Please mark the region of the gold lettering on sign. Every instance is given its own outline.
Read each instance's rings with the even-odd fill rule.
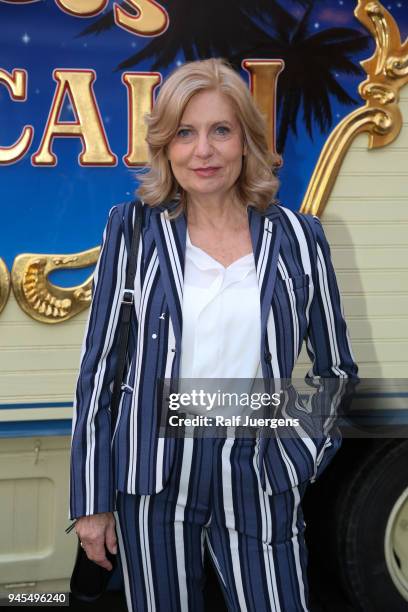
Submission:
[[[34,128],[30,125],[25,125],[19,138],[12,146],[0,146],[0,164],[8,164],[15,163],[25,155],[31,144],[34,132]],[[23,69],[13,69],[12,74],[0,68],[0,82],[6,86],[10,94],[11,99],[18,101],[26,101],[27,97],[27,72]]]
[[[12,287],[17,301],[21,308],[31,317],[41,322],[48,323],[56,323],[68,320],[89,306],[91,300],[92,284],[92,275],[81,284],[73,287],[61,287],[49,282],[48,275],[54,270],[69,269],[86,267],[96,263],[100,252],[100,246],[88,250],[68,255],[32,254],[20,254],[15,258],[11,273]]]
[[[116,24],[120,27],[132,33],[147,36],[156,36],[162,34],[167,28],[169,24],[169,17],[167,11],[154,0],[127,0],[125,2],[137,11],[137,15],[132,15],[117,3],[114,3],[114,19]]]
[[[276,94],[278,77],[284,68],[284,61],[279,59],[273,60],[249,59],[244,59],[241,64],[242,66],[249,74],[250,83],[249,84],[253,99],[261,112],[265,117],[267,124],[267,137],[269,149],[273,154],[279,158],[276,151],[276,135],[275,131],[276,121]]]
[[[2,311],[8,299],[10,291],[10,275],[6,264],[2,258],[0,258],[0,312]]]
[[[56,4],[65,12],[72,15],[77,16],[88,17],[97,15],[103,11],[108,4],[108,0],[56,0]]]
[[[110,149],[93,90],[92,85],[96,78],[94,70],[74,70],[54,69],[53,78],[57,82],[57,86],[43,137],[38,151],[32,155],[32,165],[56,165],[57,157],[51,150],[52,142],[55,137],[79,137],[84,147],[78,158],[79,165],[105,165],[112,166],[117,164],[117,158]],[[63,122],[59,120],[66,94],[68,95],[76,120]]]
[[[154,0],[128,0],[119,4],[115,2],[113,6],[114,18],[116,25],[134,34],[145,36],[156,36],[162,34],[167,28],[169,24],[169,17],[167,11],[159,3]],[[77,17],[89,17],[99,15],[108,5],[108,0],[55,0],[57,6],[64,12]],[[0,2],[15,4],[27,4],[40,1],[38,0],[0,0]],[[126,4],[129,8],[133,8],[136,14],[130,14],[126,9]]]
[[[160,73],[131,73],[129,72],[122,75],[122,82],[126,85],[128,92],[128,150],[123,160],[128,166],[139,165],[146,165],[148,158],[148,147],[145,140],[147,131],[147,127],[144,121],[144,117],[146,113],[150,113],[153,105],[153,97],[155,88],[161,83],[162,78]]]

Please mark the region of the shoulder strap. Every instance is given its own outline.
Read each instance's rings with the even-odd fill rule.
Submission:
[[[111,430],[113,434],[117,418],[123,377],[126,360],[131,314],[133,309],[134,299],[134,282],[136,271],[138,250],[140,239],[143,207],[139,201],[135,201],[129,204],[134,205],[135,213],[135,219],[129,256],[128,261],[125,288],[123,291],[120,312],[117,363],[111,402]],[[65,529],[65,533],[69,533],[76,525],[77,519],[74,519],[72,523]]]
[[[134,283],[136,272],[138,250],[140,239],[142,219],[142,204],[138,201],[134,201],[135,218],[131,246],[128,261],[125,286],[123,291],[120,312],[120,323],[118,343],[117,363],[111,402],[111,432],[113,433],[116,423],[120,398],[127,353],[131,314],[134,307]]]

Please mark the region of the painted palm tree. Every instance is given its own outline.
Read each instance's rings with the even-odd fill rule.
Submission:
[[[165,7],[169,15],[169,27],[163,34],[156,38],[151,39],[145,47],[120,63],[117,69],[126,69],[134,66],[144,60],[153,60],[150,66],[152,70],[165,68],[174,61],[179,53],[183,52],[186,61],[215,56],[230,57],[232,53],[239,53],[241,49],[254,46],[260,43],[267,45],[270,37],[260,25],[255,24],[254,19],[262,20],[263,14],[271,14],[276,21],[286,20],[288,13],[274,0],[196,0],[161,0],[160,4]],[[82,31],[79,35],[100,34],[114,26],[113,12],[111,10]],[[314,0],[297,0],[299,7],[307,7]],[[137,14],[125,1],[121,5],[131,14]]]
[[[117,70],[128,69],[145,60],[151,60],[150,69],[155,70],[169,66],[181,51],[187,61],[214,56],[227,57],[238,69],[244,57],[281,58],[285,60],[285,70],[280,74],[277,100],[278,116],[277,150],[283,153],[289,129],[297,136],[297,122],[299,111],[302,104],[304,124],[309,135],[313,139],[313,126],[317,125],[324,134],[332,126],[331,95],[343,104],[352,106],[358,102],[336,81],[335,73],[354,75],[364,74],[361,67],[349,57],[368,48],[370,38],[358,30],[350,28],[331,28],[311,33],[310,18],[313,0],[299,0],[298,5],[300,16],[296,17],[285,10],[274,0],[207,0],[192,2],[188,0],[169,0],[160,2],[169,12],[170,26],[161,36],[152,39],[141,49],[119,64]],[[80,35],[100,34],[114,25],[113,15],[111,11],[83,30]],[[132,14],[133,9],[123,1],[123,6]]]
[[[303,106],[303,123],[310,137],[313,138],[313,126],[315,122],[322,133],[327,133],[333,123],[330,96],[345,105],[355,105],[360,104],[337,81],[335,74],[364,75],[364,71],[352,56],[367,49],[371,40],[369,36],[351,28],[330,28],[311,33],[310,15],[311,7],[308,7],[300,19],[295,19],[290,15],[272,24],[274,31],[269,37],[267,44],[261,41],[251,48],[246,48],[244,57],[281,58],[285,63],[285,70],[280,74],[277,95],[278,122],[277,147],[279,153],[283,152],[289,129],[297,136],[297,123],[300,107]],[[231,62],[238,67],[242,58],[242,54],[233,54],[230,58]]]

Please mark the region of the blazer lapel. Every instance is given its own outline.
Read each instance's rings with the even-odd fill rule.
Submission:
[[[182,310],[186,237],[187,227],[185,214],[181,214],[177,218],[170,221],[166,209],[153,213],[151,221],[157,249],[162,277],[177,344],[180,345],[182,330]],[[265,216],[252,207],[248,207],[248,219],[260,293],[261,319],[261,337],[264,339],[276,277],[279,251],[282,229],[278,220],[279,214],[272,205]]]
[[[261,315],[261,338],[264,338],[271,307],[271,302],[276,278],[278,258],[281,239],[282,229],[278,219],[279,213],[272,206],[265,215],[260,214],[256,209],[248,208],[249,222],[253,249],[260,293]]]
[[[185,215],[181,214],[177,218],[170,221],[166,209],[161,210],[161,208],[152,214],[151,223],[154,234],[163,284],[169,308],[170,315],[172,322],[177,346],[181,347],[182,321],[182,311],[186,238],[186,233],[187,227]]]
[[[250,211],[250,229],[260,292],[261,310],[261,347],[265,348],[266,331],[268,319],[271,313],[271,303],[276,279],[278,259],[282,233],[282,229],[279,217],[279,209],[272,205],[263,216],[254,209]],[[261,486],[266,489],[266,482],[264,464],[264,458],[271,438],[269,434],[266,434],[264,429],[260,428],[257,462],[260,475]],[[263,366],[264,379],[267,389],[271,390],[267,380],[265,380],[265,370]],[[265,363],[265,358],[261,350],[261,362]]]

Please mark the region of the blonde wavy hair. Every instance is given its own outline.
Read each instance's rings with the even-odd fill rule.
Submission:
[[[265,119],[253,101],[246,83],[227,61],[220,57],[186,63],[171,73],[163,83],[151,113],[145,116],[149,154],[149,167],[147,172],[138,176],[140,185],[136,193],[146,204],[154,207],[170,200],[178,200],[178,204],[170,215],[174,218],[187,208],[187,195],[174,176],[167,155],[167,147],[175,136],[187,104],[194,95],[205,90],[217,90],[228,96],[233,106],[247,146],[247,152],[243,159],[241,172],[236,183],[236,196],[243,206],[252,205],[262,212],[272,203],[277,203],[274,198],[279,186],[279,181],[275,173],[279,158],[269,152],[266,138],[267,128]]]

